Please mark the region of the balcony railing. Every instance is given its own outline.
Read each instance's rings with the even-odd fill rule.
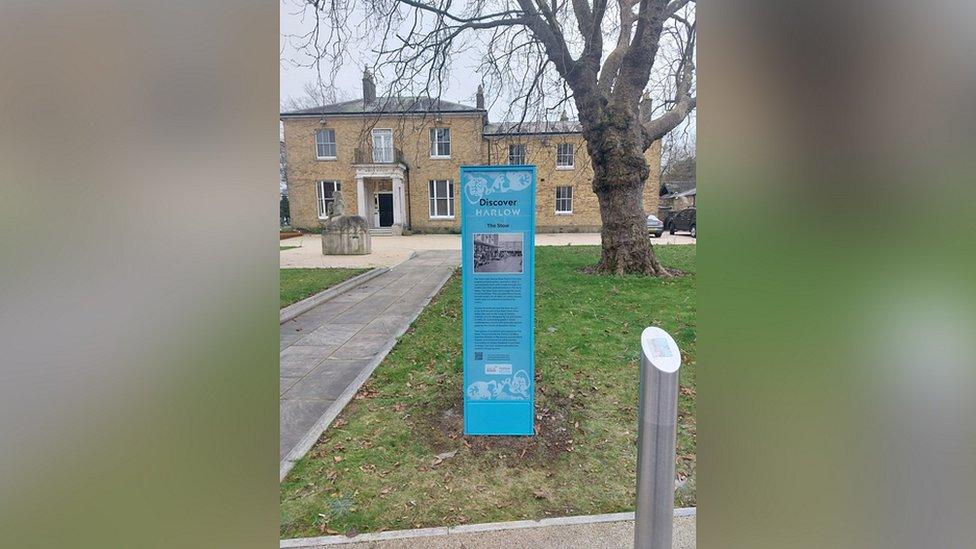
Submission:
[[[356,164],[397,164],[395,163],[405,164],[404,156],[401,149],[391,147],[387,148],[375,148],[370,146],[355,148],[354,160]]]

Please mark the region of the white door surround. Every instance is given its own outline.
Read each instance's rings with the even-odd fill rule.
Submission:
[[[367,185],[365,179],[376,180],[389,180],[388,184],[384,185],[385,189],[379,192],[393,193],[393,224],[390,229],[393,234],[402,234],[403,228],[409,224],[405,209],[405,167],[397,163],[393,164],[364,164],[355,166],[356,174],[357,213],[365,219],[369,220],[372,227],[379,227],[378,213],[375,209],[376,184]]]

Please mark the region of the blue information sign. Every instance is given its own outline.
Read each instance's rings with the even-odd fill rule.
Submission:
[[[536,172],[534,166],[462,166],[460,172],[462,195],[462,281],[463,303],[464,426],[466,435],[532,435],[534,430],[534,253]]]

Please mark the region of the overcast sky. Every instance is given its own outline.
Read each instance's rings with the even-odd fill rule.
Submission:
[[[300,35],[314,28],[310,10],[303,16],[301,0],[280,0],[280,96],[282,100],[292,96],[302,96],[305,82],[316,82],[316,71],[311,68],[295,65],[295,63],[308,65],[310,61],[308,57],[296,51],[288,35]],[[453,59],[454,65],[451,75],[451,80],[442,99],[474,106],[474,97],[481,77],[472,69],[477,64],[471,53],[459,55]],[[346,95],[346,99],[353,99],[361,97],[362,89],[362,70],[366,62],[366,57],[354,54],[356,61],[341,67],[336,84]],[[490,111],[490,115],[501,116],[503,106],[496,104]],[[351,44],[351,53],[364,49],[362,44]],[[382,81],[378,86],[378,92],[383,93]]]

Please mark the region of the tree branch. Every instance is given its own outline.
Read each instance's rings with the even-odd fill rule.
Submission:
[[[676,104],[661,116],[642,125],[644,141],[644,151],[655,141],[662,138],[669,132],[680,124],[696,106],[697,101],[696,97],[686,97],[674,103]]]

